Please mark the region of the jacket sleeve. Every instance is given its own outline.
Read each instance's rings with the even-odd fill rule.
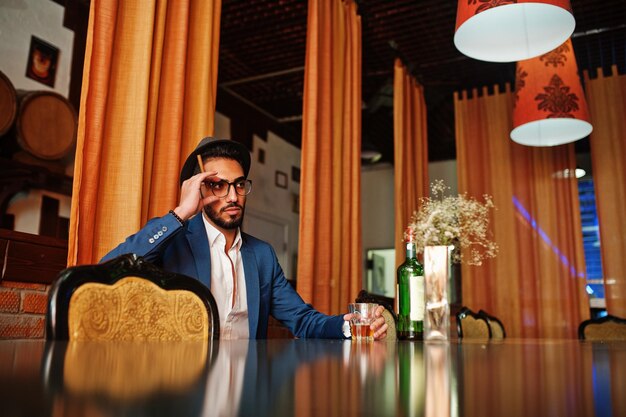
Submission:
[[[124,254],[133,253],[144,258],[148,261],[160,265],[162,253],[168,241],[184,228],[177,219],[169,212],[166,216],[151,219],[143,228],[136,233],[130,236],[122,243],[104,256],[100,262],[103,262]]]
[[[274,250],[268,245],[270,251],[273,258],[273,275],[271,285],[271,305],[270,312],[272,316],[287,326],[296,337],[304,338],[344,339],[342,330],[343,320],[343,315],[332,316],[326,315],[316,310],[310,305],[305,302],[286,279],[276,257]]]

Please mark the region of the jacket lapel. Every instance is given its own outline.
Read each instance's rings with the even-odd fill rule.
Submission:
[[[186,235],[187,239],[193,255],[197,273],[197,277],[207,288],[211,289],[211,261],[209,244],[201,213],[200,213],[189,220]]]
[[[246,285],[246,295],[248,306],[248,314],[250,338],[256,338],[258,326],[260,309],[260,289],[258,268],[255,255],[242,232],[242,238],[243,240],[241,249]]]

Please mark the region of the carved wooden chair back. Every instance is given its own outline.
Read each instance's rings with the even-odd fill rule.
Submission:
[[[608,315],[600,318],[586,320],[581,323],[578,330],[579,339],[595,341],[626,341],[626,319],[620,318],[612,315]]]
[[[457,330],[459,339],[487,339],[491,338],[491,330],[486,319],[466,307],[462,307],[462,308],[457,315]]]
[[[180,341],[219,339],[219,318],[216,303],[209,289],[198,281],[190,277],[165,271],[134,255],[127,254],[102,264],[71,267],[62,271],[50,290],[46,326],[48,339],[69,340]]]

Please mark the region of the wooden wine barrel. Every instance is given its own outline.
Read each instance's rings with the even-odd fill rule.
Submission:
[[[50,91],[22,91],[18,90],[17,94],[19,101],[19,110],[16,122],[16,138],[19,145],[22,149],[39,158],[46,160],[60,159],[73,149],[76,140],[77,126],[77,115],[71,104],[65,97]]]
[[[17,100],[16,91],[13,85],[7,76],[0,71],[0,136],[1,136],[8,132],[13,125],[17,112]]]

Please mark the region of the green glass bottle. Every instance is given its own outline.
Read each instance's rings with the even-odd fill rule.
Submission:
[[[416,258],[416,247],[413,232],[409,227],[405,232],[406,242],[406,259],[404,263],[398,267],[397,274],[398,316],[397,334],[399,339],[408,340],[422,340],[423,336],[424,304],[424,275],[423,268]]]

